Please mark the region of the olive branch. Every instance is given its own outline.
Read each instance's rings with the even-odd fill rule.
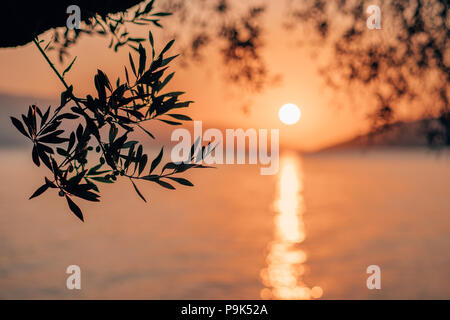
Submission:
[[[187,160],[179,163],[169,162],[157,169],[163,157],[164,146],[148,165],[149,156],[145,154],[142,143],[129,137],[134,130],[141,130],[154,140],[153,134],[143,127],[143,123],[153,120],[161,121],[169,125],[181,125],[183,121],[192,121],[190,117],[181,113],[174,113],[174,110],[187,108],[193,101],[180,101],[183,92],[178,91],[165,93],[161,92],[171,80],[174,73],[166,74],[170,62],[179,55],[165,56],[175,41],[169,41],[157,56],[151,31],[148,38],[151,48],[151,60],[141,42],[137,48],[138,58],[136,62],[129,53],[129,61],[131,72],[124,65],[125,81],[117,80],[114,87],[104,72],[99,69],[94,77],[96,96],[88,95],[83,98],[75,96],[73,86],[65,82],[65,75],[73,66],[75,58],[61,75],[46,53],[46,49],[41,46],[43,41],[36,38],[32,41],[66,89],[61,94],[60,105],[52,111],[50,106],[45,112],[35,105],[30,106],[27,113],[22,115],[22,121],[11,116],[13,126],[32,142],[32,160],[38,167],[42,162],[51,172],[53,176],[44,178],[44,183],[31,195],[30,199],[37,197],[49,189],[56,189],[61,197],[65,197],[70,209],[80,220],[84,221],[82,211],[74,201],[74,197],[90,201],[98,202],[100,197],[99,183],[112,184],[120,177],[129,179],[134,189],[142,200],[146,199],[136,184],[137,180],[149,181],[168,189],[175,189],[173,182],[186,186],[193,186],[192,182],[178,175],[192,168],[208,168],[198,162],[213,150],[210,145],[201,146],[198,139],[192,146],[190,154]],[[66,131],[60,128],[64,120],[77,124],[76,129],[65,135]],[[93,161],[87,156],[96,154],[94,165],[88,165]],[[74,106],[66,107],[73,102]]]

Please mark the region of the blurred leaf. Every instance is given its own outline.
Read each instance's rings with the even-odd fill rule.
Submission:
[[[111,91],[112,91],[112,87],[110,82],[107,76],[102,70],[98,69],[97,72],[102,84]]]
[[[152,173],[155,168],[156,168],[161,161],[163,155],[163,151],[164,147],[162,147],[159,153],[156,158],[152,161],[149,173]]]
[[[128,41],[135,42],[135,43],[139,43],[145,41],[145,39],[143,38],[138,38],[128,37]],[[134,49],[138,52],[139,52],[139,48]],[[135,48],[134,46],[133,48]]]
[[[71,120],[79,118],[79,115],[77,115],[70,113],[64,113],[59,115],[54,119],[56,120],[69,119],[73,119]]]
[[[69,181],[68,181],[71,186],[73,186],[73,187],[78,185],[83,177],[84,177],[87,171],[88,170],[83,170],[76,175],[69,179]]]
[[[166,177],[177,182],[183,185],[188,186],[194,186],[191,182],[186,179],[178,177]]]
[[[71,68],[75,61],[77,57],[75,57],[66,69],[63,71],[62,76],[63,78],[67,72],[70,71]]]
[[[139,120],[141,120],[144,116],[138,111],[130,109],[120,109],[122,110],[137,118]]]
[[[131,53],[129,53],[129,58],[131,67],[133,72],[135,76],[137,76],[136,71],[136,70],[133,59],[132,58]]]
[[[87,175],[93,175],[98,174],[97,171],[101,168],[103,164],[100,163],[93,167],[88,170]]]
[[[127,149],[134,145],[138,143],[137,141],[128,141],[122,145],[122,149]]]
[[[139,162],[139,167],[138,172],[140,176],[143,170],[144,170],[148,160],[148,158],[146,154],[144,154],[141,158]]]
[[[161,91],[170,81],[173,77],[175,73],[173,72],[169,74],[160,84],[158,88],[158,91]]]
[[[92,188],[92,185],[90,184],[82,184],[71,190],[71,193],[76,196],[85,200],[95,202],[99,202],[99,195],[94,193],[90,191],[84,190],[87,188]]]
[[[176,188],[174,187],[170,184],[164,181],[160,180],[156,180],[155,182],[157,183],[161,186],[168,189],[174,190]]]
[[[58,111],[67,104],[68,101],[72,98],[73,94],[72,95],[73,90],[73,86],[71,85],[67,90],[62,92],[61,95],[60,105],[57,109],[57,111]]]
[[[128,85],[130,83],[127,69],[124,65],[125,72],[127,83]]]
[[[67,151],[62,148],[58,147],[57,146],[56,150],[58,154],[65,157],[69,157],[70,156],[68,152],[67,154]]]
[[[41,136],[56,130],[60,125],[61,123],[61,121],[56,121],[55,119],[55,121],[48,125],[45,129],[40,132],[40,136]]]
[[[152,50],[152,59],[154,58],[155,54],[154,45],[154,41],[151,31],[149,31],[149,40]]]
[[[149,71],[151,70],[146,71],[138,81],[139,84],[145,84],[151,86],[155,84],[160,79],[167,67],[155,72]]]
[[[167,51],[171,48],[175,41],[176,40],[173,40],[169,41],[161,52],[161,55]]]
[[[102,103],[105,103],[106,101],[106,96],[105,83],[103,78],[97,73],[94,77],[94,81],[95,87],[97,91],[99,99]]]
[[[145,70],[146,58],[146,54],[145,50],[141,44],[139,44],[139,68],[138,73],[139,75],[143,74],[144,70]]]
[[[155,139],[154,135],[152,134],[147,130],[140,125],[138,125],[142,130],[152,138]]]
[[[70,135],[69,139],[69,143],[67,149],[69,151],[71,150],[75,142],[75,135],[73,131]]]
[[[180,55],[178,54],[164,59],[162,60],[160,68],[161,67],[166,66],[168,64],[174,59]]]
[[[161,121],[170,125],[180,125],[183,123],[168,120],[162,119],[157,119],[157,120]]]
[[[39,168],[40,164],[40,163],[39,159],[36,145],[34,145],[32,151],[32,157],[33,161]]]
[[[44,114],[41,119],[41,129],[43,126],[46,122],[48,118],[50,111],[50,105],[47,110]]]
[[[147,180],[150,181],[154,181],[159,180],[160,176],[158,175],[152,174],[154,175],[149,175],[141,177],[141,179]]]
[[[195,153],[198,147],[201,142],[202,137],[200,136],[198,136],[195,141],[193,145],[191,147],[190,154],[189,158],[192,159],[193,159]]]
[[[160,12],[152,14],[152,16],[167,16],[172,15],[172,13],[166,12]]]
[[[128,132],[125,132],[125,133],[114,141],[110,147],[112,150],[116,151],[120,149],[121,149],[127,138]]]
[[[109,144],[112,145],[115,139],[118,132],[118,131],[117,127],[113,124],[111,124],[109,132]]]
[[[39,141],[43,143],[48,143],[57,144],[62,143],[68,141],[68,139],[66,138],[59,137],[60,134],[64,132],[63,130],[59,130],[54,132],[53,132],[43,137],[39,137],[38,140]]]
[[[131,162],[132,158],[132,157],[134,153],[135,144],[133,144],[129,149],[128,155],[125,162],[124,166],[125,170],[127,170]]]
[[[100,182],[104,183],[108,183],[110,184],[114,182],[112,181],[111,180],[104,177],[91,177],[90,179]]]
[[[153,8],[154,0],[150,0],[152,1],[149,1],[142,12],[142,14],[146,14],[150,12],[151,12],[151,11]]]
[[[17,129],[20,132],[24,135],[29,138],[31,138],[31,137],[26,131],[21,121],[20,121],[14,117],[10,117],[13,124]]]
[[[191,121],[193,120],[188,116],[180,114],[167,114],[167,115],[172,117],[178,120]]]
[[[162,28],[162,26],[158,21],[160,20],[150,20],[150,22],[151,22],[156,26],[160,28]]]

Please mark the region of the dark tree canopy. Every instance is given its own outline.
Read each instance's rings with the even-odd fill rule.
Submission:
[[[122,12],[131,7],[143,1],[141,0],[123,0],[119,1],[105,0],[92,1],[88,0],[60,0],[56,1],[29,1],[25,3],[21,1],[5,1],[2,5],[3,16],[0,20],[0,27],[3,31],[0,40],[0,47],[11,47],[24,45],[32,41],[34,37],[50,29],[65,26],[68,15],[66,12],[68,6],[73,5],[78,5],[81,10],[81,20],[86,21],[96,13],[103,17],[111,13]]]

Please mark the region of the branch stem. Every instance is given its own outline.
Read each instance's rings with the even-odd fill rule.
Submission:
[[[58,77],[63,84],[68,91],[70,87],[69,86],[66,82],[62,76],[51,61],[48,56],[42,48],[37,40],[37,38],[34,38],[33,41],[35,45],[36,45],[40,52],[43,56],[49,65]],[[78,102],[76,101],[75,101],[76,103]]]
[[[56,68],[44,50],[40,45],[37,38],[34,38],[33,41],[36,46],[51,68],[58,77],[67,90],[70,90],[70,86],[66,82],[63,77]],[[72,95],[71,98],[80,109],[83,110],[85,109],[80,104],[77,98]],[[102,151],[103,156],[105,156],[105,150],[101,140],[96,137],[97,140],[100,147]],[[55,118],[62,108],[56,111],[52,118],[52,119]],[[110,167],[113,169],[115,168]]]

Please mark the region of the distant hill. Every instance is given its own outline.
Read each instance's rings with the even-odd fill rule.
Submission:
[[[435,119],[425,119],[411,122],[397,122],[376,132],[357,136],[353,138],[337,144],[322,149],[317,152],[351,149],[357,149],[367,147],[418,147],[429,146],[429,141],[428,143],[430,129],[440,131],[440,123]]]

